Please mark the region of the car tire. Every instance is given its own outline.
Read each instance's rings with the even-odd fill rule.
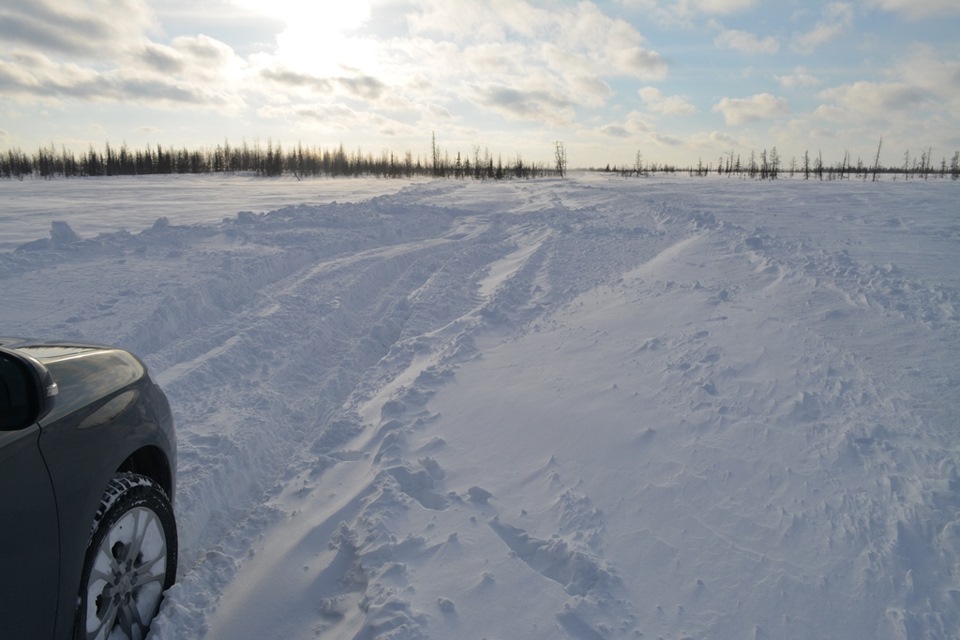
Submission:
[[[151,621],[158,611],[163,592],[174,583],[177,564],[177,531],[171,502],[162,488],[149,477],[133,473],[123,473],[115,476],[108,485],[95,516],[82,574],[74,636],[76,640],[103,640],[116,637],[141,640],[146,636]]]

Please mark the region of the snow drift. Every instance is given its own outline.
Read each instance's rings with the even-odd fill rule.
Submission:
[[[46,182],[6,184],[26,217],[0,220],[1,332],[113,342],[141,354],[171,399],[179,427],[180,576],[154,625],[153,638],[784,638],[950,638],[960,629],[960,468],[956,418],[960,404],[960,230],[955,183],[633,180],[583,174],[571,180],[503,183],[316,181],[305,203],[219,215],[214,204],[238,199],[230,180],[191,181],[180,202],[168,199],[178,180],[81,182],[108,202],[121,184],[121,205],[73,212],[45,201]],[[353,189],[350,205],[322,196],[325,187],[338,194]]]

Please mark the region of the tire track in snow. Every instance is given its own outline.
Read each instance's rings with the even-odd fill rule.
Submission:
[[[228,340],[207,353],[200,363],[189,361],[190,370],[182,377],[165,376],[169,395],[178,409],[181,432],[181,458],[205,478],[216,472],[226,474],[212,487],[203,480],[199,485],[214,492],[195,501],[208,507],[223,499],[222,508],[254,499],[300,446],[321,437],[336,443],[360,427],[350,418],[332,419],[357,382],[357,376],[382,358],[408,311],[403,299],[409,277],[419,281],[418,274],[409,272],[423,254],[432,253],[437,243],[430,242],[365,256],[291,277],[299,282],[280,288],[279,295],[269,294],[246,312],[202,333],[230,336]],[[188,510],[194,483],[188,469],[181,469],[180,495]],[[187,549],[201,530],[210,536],[210,523],[194,518],[195,535],[186,534]],[[256,457],[237,460],[237,452]]]
[[[510,246],[499,233],[485,234],[482,224],[472,221],[451,231],[450,238],[433,238],[372,250],[308,267],[252,296],[242,312],[154,354],[154,361],[193,350],[190,344],[206,343],[219,334],[230,338],[199,356],[170,366],[160,374],[180,415],[181,465],[178,504],[189,517],[181,519],[186,572],[170,599],[175,601],[180,590],[186,603],[195,598],[200,606],[173,607],[183,619],[199,625],[214,604],[200,594],[207,584],[229,584],[253,544],[247,532],[286,517],[268,502],[270,498],[298,469],[309,468],[319,460],[354,460],[351,454],[332,459],[325,453],[362,432],[363,426],[356,413],[342,406],[369,370],[402,339],[409,323],[416,328],[405,344],[413,344],[425,330],[450,325],[451,318],[476,304],[472,288],[462,286]]]
[[[459,504],[483,503],[485,493],[480,487],[455,492],[443,490],[444,472],[427,457],[413,461],[406,438],[435,419],[426,406],[435,389],[451,376],[460,362],[475,357],[474,336],[502,327],[511,332],[539,316],[550,302],[543,271],[553,252],[549,219],[557,217],[556,211],[532,224],[528,220],[518,225],[493,224],[487,238],[475,232],[467,253],[477,254],[465,262],[450,257],[406,292],[408,330],[394,332],[386,353],[356,386],[340,414],[352,427],[344,439],[316,439],[308,453],[288,463],[285,478],[252,513],[271,513],[278,519],[263,542],[225,536],[233,561],[230,580],[229,609],[211,614],[209,621],[215,637],[229,637],[233,631],[250,630],[251,624],[267,633],[276,620],[302,615],[301,594],[288,604],[271,596],[283,580],[273,575],[251,585],[244,576],[271,565],[269,561],[246,560],[245,553],[253,547],[266,557],[314,555],[304,570],[317,577],[302,588],[320,599],[321,621],[313,620],[314,631],[349,635],[382,632],[403,624],[407,629],[426,628],[425,619],[408,604],[400,589],[383,585],[386,575],[402,582],[402,573],[393,576],[407,555],[425,553],[432,546],[427,541],[392,542],[393,534],[370,525],[391,518],[409,502],[440,513]],[[320,485],[341,487],[329,495],[329,504],[317,505],[304,517],[289,514],[290,503],[320,496]],[[437,307],[451,292],[451,287],[470,292],[455,313],[438,313]],[[250,618],[253,604],[269,598],[272,607],[282,611],[265,620]],[[332,539],[327,535],[334,530],[331,509],[342,522]],[[336,582],[346,582],[355,586],[338,592]],[[553,261],[553,268],[571,269],[569,263]],[[204,575],[196,580],[201,586],[211,579]],[[575,614],[570,613],[562,619],[571,625]],[[427,313],[427,322],[416,316],[419,311]],[[449,253],[463,253],[464,247],[454,247]],[[567,289],[555,301],[573,295]],[[351,437],[348,450],[337,451]],[[327,540],[331,545],[328,551],[320,550]],[[357,606],[365,613],[357,618]]]
[[[409,451],[408,438],[427,427],[437,417],[429,411],[429,400],[436,389],[453,376],[459,363],[476,357],[474,339],[481,334],[505,329],[509,334],[540,317],[552,306],[577,292],[561,287],[549,292],[551,278],[570,279],[557,270],[576,269],[577,265],[555,258],[554,227],[568,224],[569,213],[553,211],[536,221],[503,231],[517,248],[491,261],[473,277],[477,291],[477,305],[449,323],[396,342],[388,355],[379,362],[371,384],[361,384],[351,404],[374,432],[352,441],[348,464],[356,466],[350,482],[339,481],[345,472],[338,456],[334,467],[340,475],[329,475],[329,462],[319,461],[320,475],[303,471],[276,497],[279,505],[301,492],[319,499],[319,484],[351,487],[348,502],[353,513],[339,511],[337,517],[344,518],[321,567],[340,566],[340,572],[319,569],[320,577],[307,588],[311,593],[336,592],[330,581],[335,579],[357,585],[357,574],[364,575],[361,588],[321,599],[322,621],[313,621],[313,632],[358,638],[402,629],[413,638],[427,632],[427,619],[405,596],[404,566],[425,554],[456,553],[456,536],[437,541],[419,536],[407,537],[386,525],[407,509],[422,508],[440,514],[483,508],[489,495],[482,487],[445,488],[445,472],[430,458],[429,451],[444,444],[437,440],[418,452]],[[270,597],[277,583],[274,577],[248,592],[242,587],[228,596],[230,608],[214,615],[211,624],[224,637],[252,626],[266,632],[270,627],[244,613],[265,599],[284,612],[276,618],[297,617],[298,608]],[[603,573],[602,563],[580,549],[580,543],[570,547],[553,546],[550,564],[569,577],[572,592],[617,589],[613,577],[598,583],[589,580],[590,571]],[[603,525],[585,497],[567,490],[558,499],[559,519],[595,544]],[[316,538],[305,531],[288,538],[286,525],[263,546],[279,545],[301,558],[316,554]],[[560,626],[571,629],[590,628],[579,605],[555,613]],[[305,527],[331,531],[329,518],[323,515]],[[455,604],[445,599],[440,611],[449,611]],[[310,574],[315,573],[315,559],[303,568]],[[540,563],[532,557],[522,559],[535,567]],[[419,288],[411,295],[417,299],[425,294]],[[554,575],[553,569],[545,567],[546,575]],[[593,277],[606,277],[605,270]],[[365,614],[357,618],[357,607]]]

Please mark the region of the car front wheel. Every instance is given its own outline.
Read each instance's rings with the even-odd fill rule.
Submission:
[[[141,640],[146,636],[151,621],[158,611],[163,592],[174,583],[177,563],[177,532],[171,503],[163,489],[147,476],[124,472],[114,477],[106,489],[95,518],[90,542],[86,554],[82,576],[75,639],[80,640],[102,640],[117,638]]]

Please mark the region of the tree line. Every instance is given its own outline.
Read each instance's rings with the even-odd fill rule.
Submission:
[[[402,155],[386,150],[377,155],[359,150],[348,152],[342,144],[333,148],[298,145],[288,148],[268,140],[265,147],[258,142],[232,145],[227,141],[214,147],[194,149],[157,146],[133,149],[123,143],[119,147],[106,144],[103,152],[90,146],[88,150],[78,154],[64,146],[42,147],[30,154],[16,147],[0,154],[0,177],[9,179],[156,175],[163,174],[251,173],[258,176],[331,177],[367,176],[389,178],[408,178],[416,176],[486,179],[498,180],[508,178],[527,179],[563,175],[566,169],[566,156],[561,142],[556,145],[557,165],[549,168],[542,163],[525,162],[520,154],[506,160],[499,154],[495,157],[487,150],[475,145],[472,155],[458,152],[454,157],[439,148],[434,135],[431,144],[431,157],[422,159],[408,151]]]
[[[841,160],[831,164],[824,161],[820,151],[813,157],[807,149],[799,161],[794,155],[787,164],[775,147],[764,149],[758,154],[752,149],[748,157],[743,158],[732,150],[719,158],[715,167],[712,163],[704,164],[701,158],[697,165],[681,168],[669,164],[645,163],[639,150],[632,165],[612,166],[608,164],[602,171],[619,173],[626,176],[645,176],[658,173],[683,173],[701,177],[713,174],[765,180],[784,176],[802,176],[804,180],[817,180],[852,179],[876,181],[880,175],[896,178],[911,179],[950,178],[954,180],[960,179],[960,151],[955,151],[949,161],[944,155],[938,163],[934,161],[931,147],[924,151],[918,156],[911,156],[909,151],[905,152],[903,164],[896,166],[885,166],[880,164],[881,139],[872,162],[866,163],[860,157],[854,162],[846,151]]]
[[[351,177],[410,178],[414,176],[481,180],[524,179],[566,176],[567,156],[563,142],[557,141],[554,148],[554,166],[524,161],[520,154],[505,160],[499,153],[495,159],[488,149],[475,145],[470,153],[452,155],[440,147],[432,134],[430,156],[422,158],[408,151],[401,155],[385,150],[376,155],[362,150],[347,151],[343,144],[330,148],[298,144],[290,148],[268,141],[265,147],[258,142],[233,145],[226,141],[211,148],[194,149],[156,146],[133,150],[124,143],[117,147],[107,143],[102,152],[91,145],[87,151],[78,154],[65,147],[42,147],[30,154],[16,147],[0,153],[0,178],[10,179],[178,174],[245,173],[268,177]],[[775,147],[743,156],[732,150],[719,157],[715,165],[698,160],[698,164],[685,167],[664,163],[646,162],[638,149],[633,163],[590,170],[612,172],[627,176],[686,173],[692,176],[722,175],[763,180],[800,176],[807,180],[859,179],[876,181],[879,176],[908,179],[950,178],[960,180],[960,151],[956,151],[949,160],[944,156],[937,163],[930,148],[917,155],[905,151],[902,165],[884,166],[880,164],[881,139],[871,163],[859,157],[854,162],[847,151],[838,162],[825,162],[821,151],[814,155],[805,150],[800,159],[792,157],[787,162]]]

